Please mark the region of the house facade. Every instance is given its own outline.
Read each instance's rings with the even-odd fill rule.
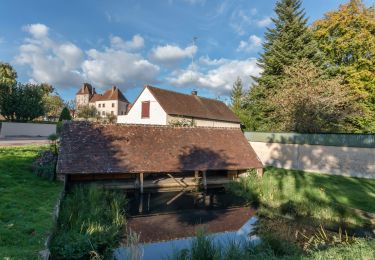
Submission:
[[[130,104],[121,91],[121,90],[114,86],[107,90],[102,94],[98,94],[95,89],[89,83],[84,83],[76,94],[76,105],[77,109],[83,106],[93,106],[97,109],[97,114],[102,117],[106,117],[108,115],[113,115],[117,116],[126,114],[128,110]]]
[[[240,128],[240,120],[223,102],[198,96],[196,91],[193,91],[191,95],[184,94],[154,87],[146,85],[141,93],[132,106],[127,114],[118,116],[117,123],[134,124],[172,125],[194,126],[203,127],[227,127]]]

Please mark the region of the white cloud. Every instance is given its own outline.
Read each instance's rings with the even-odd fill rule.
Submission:
[[[110,37],[111,43],[110,47],[105,47],[103,51],[95,49],[84,51],[71,42],[65,42],[61,43],[52,39],[49,34],[49,29],[46,25],[40,24],[32,24],[25,27],[25,31],[28,32],[30,37],[25,38],[24,42],[19,48],[19,54],[14,58],[18,64],[27,66],[31,69],[29,73],[31,82],[46,82],[59,87],[78,87],[84,80],[100,87],[107,87],[113,84],[117,84],[121,87],[130,88],[137,84],[154,83],[159,72],[159,67],[151,63],[140,54],[130,52],[130,50],[140,48],[145,44],[142,36],[136,35],[129,41],[124,41],[119,37]]]
[[[127,49],[129,50],[134,49],[138,49],[144,47],[144,40],[139,34],[133,36],[133,38],[129,41],[124,41],[121,37],[117,36],[112,36],[110,37],[111,47],[117,49]]]
[[[31,68],[30,77],[31,75],[30,81],[35,82],[46,82],[54,85],[65,86],[69,86],[82,83],[82,77],[78,71],[83,55],[82,51],[78,47],[72,43],[68,42],[60,44],[50,39],[48,34],[49,29],[46,25],[40,24],[32,24],[23,28],[31,35],[31,38],[26,38],[24,43],[19,48],[19,53],[14,60],[19,64],[28,66]]]
[[[265,27],[269,26],[272,22],[271,17],[267,16],[267,17],[262,18],[264,19],[257,20],[257,22],[256,22],[259,27]]]
[[[205,0],[183,0],[183,1],[192,5],[201,4],[203,4],[207,1]]]
[[[239,77],[243,80],[244,87],[248,87],[251,81],[250,76],[257,76],[260,74],[261,70],[257,64],[256,59],[248,59],[246,60],[229,60],[213,69],[211,69],[205,72],[193,69],[191,67],[185,70],[176,70],[167,78],[170,83],[179,86],[194,86],[207,88],[212,90],[218,93],[223,93],[227,94],[229,93],[236,78]]]
[[[89,81],[106,86],[113,84],[122,85],[125,87],[132,87],[155,82],[157,76],[159,72],[159,67],[151,63],[139,54],[132,53],[122,50],[107,49],[104,51],[99,51],[95,49],[92,49],[87,52],[89,58],[83,62],[82,67],[85,77],[91,80]]]
[[[262,44],[262,39],[259,37],[255,35],[251,35],[247,41],[240,41],[240,43],[237,49],[237,51],[252,52],[258,49]]]
[[[170,44],[163,46],[158,46],[152,50],[150,56],[153,60],[166,64],[175,64],[175,63],[180,61],[185,58],[192,57],[197,51],[197,47],[193,45],[185,48],[180,48],[179,46],[173,45],[168,45]]]
[[[215,66],[223,64],[229,60],[223,58],[217,59],[210,59],[207,55],[205,56],[201,56],[198,61],[199,61],[199,64],[209,66]]]
[[[38,23],[36,24],[30,24],[24,27],[24,30],[31,34],[34,38],[39,39],[47,36],[48,34],[49,29],[46,25]]]

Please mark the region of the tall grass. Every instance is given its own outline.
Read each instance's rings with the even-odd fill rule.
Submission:
[[[229,186],[229,190],[253,203],[253,205],[258,206],[258,214],[272,217],[279,215],[307,218],[311,220],[316,220],[316,223],[327,222],[356,226],[363,226],[369,223],[368,220],[364,219],[354,208],[375,212],[374,203],[370,203],[375,199],[375,180],[362,179],[302,172],[298,171],[286,170],[269,167],[266,170],[263,178],[258,178],[255,173],[250,172],[248,177],[244,178],[238,183],[233,183]]]
[[[124,209],[126,202],[124,195],[118,192],[105,190],[95,186],[87,187],[76,187],[67,195],[62,203],[57,225],[52,239],[50,248],[53,259],[75,259],[106,258],[110,256],[113,248],[117,246],[119,242],[122,228],[125,222]]]

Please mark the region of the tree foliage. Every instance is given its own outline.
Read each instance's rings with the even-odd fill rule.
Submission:
[[[4,84],[8,85],[9,84],[11,85],[16,83],[17,75],[16,71],[13,68],[10,64],[6,63],[1,63],[0,61],[0,84]]]
[[[276,17],[272,19],[274,25],[272,28],[268,28],[265,34],[265,41],[263,44],[263,52],[258,60],[259,66],[264,70],[259,77],[254,78],[255,82],[247,98],[247,102],[248,117],[252,118],[251,123],[247,127],[254,130],[272,130],[272,123],[269,116],[275,108],[267,101],[279,91],[281,87],[279,83],[286,77],[284,67],[294,64],[295,62],[305,58],[316,61],[319,53],[311,32],[307,26],[307,19],[304,11],[301,7],[301,0],[281,0],[276,3],[275,11]]]
[[[341,83],[344,81],[340,78],[330,78],[326,76],[325,72],[306,59],[305,58],[293,65],[283,68],[287,76],[282,83],[282,87],[283,91],[280,91],[268,101],[273,103],[275,107],[271,117],[275,124],[274,130],[279,131],[290,131],[310,133],[323,132],[338,132],[343,130],[342,124],[356,109],[353,102],[355,99],[347,85]]]
[[[40,85],[28,84],[23,84],[20,83],[16,84],[4,84],[0,85],[2,90],[0,93],[0,112],[7,120],[16,121],[29,121],[34,119],[43,115],[45,111],[43,101],[43,95],[44,93]]]
[[[326,13],[324,18],[315,22],[313,26],[314,31],[314,35],[318,42],[320,48],[324,54],[325,60],[325,68],[332,76],[342,75],[346,83],[350,86],[352,91],[358,94],[361,98],[359,101],[364,114],[353,116],[351,119],[351,124],[354,131],[367,132],[375,132],[375,11],[374,7],[366,7],[361,0],[350,0],[347,4],[341,5],[338,10]]]
[[[234,82],[231,93],[230,99],[231,105],[230,105],[232,110],[236,113],[240,111],[242,107],[243,89],[243,87],[242,80],[238,77],[236,81]]]
[[[77,116],[80,118],[84,118],[82,119],[88,120],[90,118],[95,118],[97,114],[97,108],[96,110],[95,106],[85,105],[84,106],[80,106],[78,109]]]
[[[69,109],[66,107],[64,107],[61,112],[61,113],[59,117],[59,121],[67,120],[71,120],[72,119]]]

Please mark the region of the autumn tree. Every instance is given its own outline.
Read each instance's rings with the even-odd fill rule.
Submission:
[[[284,67],[284,70],[287,77],[281,83],[283,91],[279,91],[270,101],[274,104],[275,109],[270,116],[275,123],[275,131],[291,131],[307,133],[328,132],[340,132],[344,131],[343,122],[351,115],[358,112],[353,102],[355,98],[350,91],[347,85],[343,84],[342,79],[338,77],[334,78],[329,78],[322,69],[316,66],[310,61],[305,58],[293,65]]]
[[[80,106],[78,109],[77,114],[78,117],[87,120],[90,118],[95,118],[97,114],[97,108],[96,110],[95,106],[85,105],[84,106]]]
[[[359,95],[360,99],[358,102],[363,111],[363,115],[355,115],[351,118],[350,123],[352,131],[363,132],[375,132],[375,11],[374,7],[366,7],[361,0],[350,0],[347,4],[341,5],[338,10],[326,13],[323,19],[316,21],[313,25],[314,35],[318,42],[320,48],[324,54],[325,60],[325,68],[332,76],[341,75],[350,87],[352,91]]]
[[[317,45],[312,36],[311,32],[307,26],[307,21],[304,10],[301,6],[301,0],[279,0],[276,4],[275,11],[276,17],[272,19],[274,25],[266,30],[265,37],[265,41],[263,44],[263,52],[258,60],[258,64],[264,70],[259,77],[254,77],[255,82],[250,91],[247,100],[248,116],[254,119],[254,125],[247,126],[254,130],[272,130],[272,121],[269,120],[270,113],[274,110],[274,106],[269,101],[278,91],[282,91],[279,83],[286,77],[283,67],[291,65],[304,58],[312,60],[318,60],[318,53]]]
[[[4,84],[11,85],[16,83],[17,75],[16,71],[13,68],[10,64],[6,63],[1,63],[0,61],[0,84]]]

